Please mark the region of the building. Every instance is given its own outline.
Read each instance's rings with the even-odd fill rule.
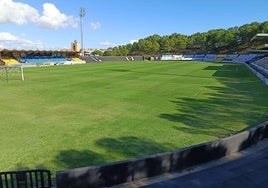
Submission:
[[[81,49],[80,44],[80,43],[75,40],[73,40],[75,41],[71,43],[71,47],[72,51],[79,52],[80,52]]]

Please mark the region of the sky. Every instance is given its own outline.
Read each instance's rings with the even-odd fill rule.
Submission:
[[[170,35],[176,33],[187,35],[191,35],[198,32],[206,32],[213,29],[225,29],[255,22],[261,23],[268,20],[268,0],[0,0],[0,49],[52,50],[61,49],[67,49],[71,48],[71,43],[75,40],[81,42],[80,8],[85,8],[85,15],[82,19],[83,45],[85,49],[104,49],[121,45],[125,45],[150,36],[156,34],[161,36]]]

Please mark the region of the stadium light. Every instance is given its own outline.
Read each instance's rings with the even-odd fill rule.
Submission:
[[[85,8],[81,7],[80,10],[80,20],[81,34],[81,47],[82,51],[80,52],[82,52],[82,56],[84,56],[84,52],[83,41],[83,18],[85,15]]]

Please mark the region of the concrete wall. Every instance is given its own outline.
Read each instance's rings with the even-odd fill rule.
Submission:
[[[128,61],[132,62],[130,61],[143,61],[144,59],[144,57],[142,56],[92,56],[94,57],[89,56],[85,56],[84,58],[83,56],[83,61],[84,59],[87,63],[98,62],[117,62],[124,61],[124,62]]]
[[[80,168],[58,172],[56,174],[57,188],[75,188],[98,187],[107,187],[128,182],[139,180],[143,178],[147,178],[161,175],[166,173],[170,173],[178,171],[203,163],[218,159],[230,154],[244,149],[254,144],[256,144],[263,139],[268,137],[268,121],[253,128],[226,138],[190,147],[169,152],[152,155],[142,158],[95,166]]]

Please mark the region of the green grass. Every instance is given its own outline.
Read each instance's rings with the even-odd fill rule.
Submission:
[[[53,171],[85,166],[127,159],[180,148],[216,139],[242,130],[268,120],[268,88],[254,76],[244,65],[229,64],[175,62],[168,62],[118,63],[110,63],[88,64],[84,65],[25,68],[25,82],[10,78],[8,84],[3,78],[0,82],[0,115],[0,143],[0,171],[43,167]]]

